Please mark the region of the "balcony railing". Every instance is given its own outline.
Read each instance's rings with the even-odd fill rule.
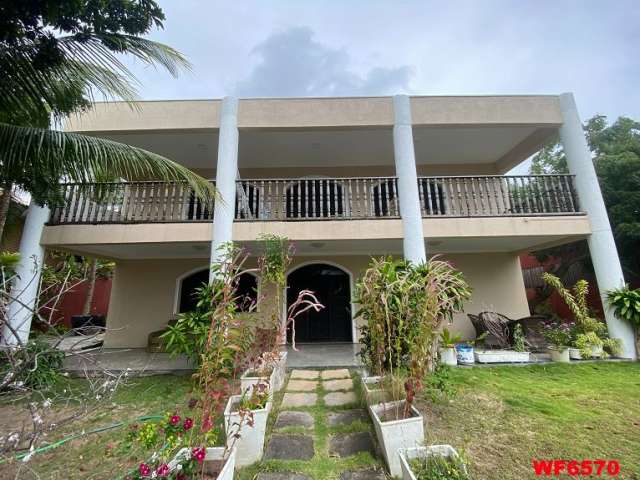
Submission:
[[[361,177],[355,178],[246,179],[236,181],[237,191],[235,209],[236,221],[313,221],[318,220],[396,218],[400,215],[396,177]],[[568,175],[529,176],[418,177],[422,217],[440,216],[467,217],[498,216],[569,215],[580,213],[572,177]],[[185,182],[114,182],[93,184],[67,184],[63,186],[64,202],[53,209],[50,224],[164,223],[203,222],[213,220],[214,200],[205,203],[199,200]]]
[[[528,176],[474,176],[452,177],[418,177],[421,208],[423,217],[438,216],[469,217],[573,215],[581,213],[573,183],[573,175],[532,175]]]

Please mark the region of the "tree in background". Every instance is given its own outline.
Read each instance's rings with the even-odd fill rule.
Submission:
[[[206,197],[214,193],[208,182],[182,166],[154,153],[108,140],[50,129],[68,115],[88,110],[96,95],[109,100],[118,99],[130,102],[136,99],[136,78],[118,57],[122,54],[132,56],[146,64],[161,67],[174,75],[190,65],[180,53],[168,46],[141,37],[154,28],[163,28],[164,13],[153,0],[112,0],[108,1],[72,0],[62,2],[54,0],[31,1],[19,0],[4,0],[0,5],[0,191],[0,225],[4,225],[6,198],[16,188],[29,192],[36,203],[43,205],[60,199],[61,191],[57,186],[61,179],[78,182],[90,182],[107,178],[147,178],[188,181],[198,196]]]
[[[637,281],[640,277],[640,123],[627,117],[620,117],[613,123],[609,125],[605,116],[597,115],[585,122],[584,128],[589,147],[593,153],[593,159],[616,243],[625,275],[628,281]],[[574,265],[581,263],[586,276],[593,273],[588,248],[585,241],[582,241],[536,252],[536,256],[541,262],[550,257],[560,258],[562,262],[554,267],[553,273],[561,278]],[[562,147],[556,139],[544,147],[533,159],[530,174],[557,174],[568,173],[566,158]],[[549,297],[550,290],[546,296],[542,293],[543,298]]]

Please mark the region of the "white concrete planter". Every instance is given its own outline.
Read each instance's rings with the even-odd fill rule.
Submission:
[[[583,358],[581,354],[579,349],[571,347],[569,349],[569,353],[570,359],[577,360],[582,360]],[[603,355],[603,350],[602,346],[597,345],[592,347],[591,352],[591,358],[599,358]]]
[[[246,418],[240,429],[240,438],[237,439],[234,446],[237,454],[237,466],[243,466],[250,465],[262,459],[268,416],[272,406],[272,402],[268,401],[264,409],[252,410],[253,416],[253,426],[248,425]],[[241,421],[240,414],[236,411],[232,411],[232,407],[243,398],[239,395],[235,395],[230,397],[224,412],[225,421],[224,424],[226,435],[237,431],[237,426]],[[234,440],[228,440],[229,443]]]
[[[426,447],[417,447],[405,449],[401,449],[398,451],[402,472],[402,479],[405,480],[418,480],[417,479],[410,467],[410,461],[416,459],[423,459],[435,456],[441,456],[451,460],[458,460],[458,454],[454,448],[449,445],[433,445]],[[466,473],[466,468],[463,464],[463,467]]]
[[[380,383],[383,377],[379,376],[367,377],[363,376],[362,379],[363,391],[365,396],[365,400],[368,406],[369,405],[385,402],[389,400],[389,394],[383,389],[379,387],[379,383]]]
[[[553,362],[562,363],[570,363],[570,349],[567,347],[560,347],[562,348],[555,347],[551,348],[550,346],[549,351]]]
[[[225,463],[221,471],[216,478],[216,480],[233,480],[236,463],[236,449],[234,448],[229,452]],[[206,448],[205,461],[216,461],[223,460],[225,449],[224,447],[211,447]],[[179,450],[174,459],[169,462],[169,467],[173,472],[183,456],[190,454],[191,448],[183,448]]]
[[[439,348],[439,354],[440,362],[446,365],[452,366],[456,366],[458,362],[457,361],[457,356],[456,351],[454,347]]]
[[[511,350],[475,350],[475,360],[479,363],[524,363],[529,362],[530,352],[518,352]]]
[[[280,357],[274,366],[274,377],[273,391],[276,392],[282,389],[284,385],[285,381],[286,373],[286,363],[288,352],[280,352]]]
[[[275,367],[271,373],[269,377],[259,376],[251,376],[247,375],[251,372],[246,372],[241,376],[240,381],[241,392],[245,393],[248,392],[250,393],[253,386],[259,384],[263,384],[267,386],[269,391],[269,399],[272,399],[274,389],[274,385],[276,385],[277,379],[277,373]]]
[[[396,477],[400,476],[402,472],[400,464],[400,459],[398,455],[398,449],[405,448],[411,448],[419,446],[424,442],[424,433],[423,418],[419,411],[412,406],[413,417],[405,419],[388,421],[382,421],[381,417],[387,409],[397,409],[401,411],[404,408],[405,400],[395,402],[383,403],[369,406],[369,409],[375,429],[378,441],[382,449],[387,465],[392,476]]]

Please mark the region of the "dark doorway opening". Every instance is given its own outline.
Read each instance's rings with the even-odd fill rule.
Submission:
[[[311,310],[299,316],[296,320],[296,342],[352,342],[351,297],[349,275],[338,267],[326,264],[319,263],[301,267],[289,274],[287,281],[287,307],[293,303],[301,290],[307,289],[313,291],[325,308],[318,312]]]
[[[196,290],[209,281],[209,269],[203,269],[192,274],[184,278],[181,283],[178,314],[195,310],[197,305]],[[257,302],[257,291],[258,287],[257,277],[249,273],[243,273],[240,277],[236,290],[238,311],[249,311],[253,305]]]

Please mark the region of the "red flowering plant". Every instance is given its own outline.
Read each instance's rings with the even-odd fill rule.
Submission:
[[[199,477],[203,475],[207,447],[225,445],[223,460],[226,460],[240,434],[241,427],[248,421],[227,428],[229,435],[225,438],[222,420],[225,405],[232,392],[232,384],[229,380],[234,377],[237,353],[245,348],[242,344],[244,333],[236,317],[237,302],[236,289],[246,255],[232,247],[224,246],[219,262],[212,266],[211,281],[198,290],[198,314],[208,319],[206,337],[199,342],[198,355],[198,368],[194,376],[195,383],[194,396],[188,403],[192,410],[183,415],[177,411],[169,413],[158,427],[157,444],[164,447],[128,475],[130,479],[165,478],[180,480]],[[241,405],[242,415],[248,415],[245,408]]]

